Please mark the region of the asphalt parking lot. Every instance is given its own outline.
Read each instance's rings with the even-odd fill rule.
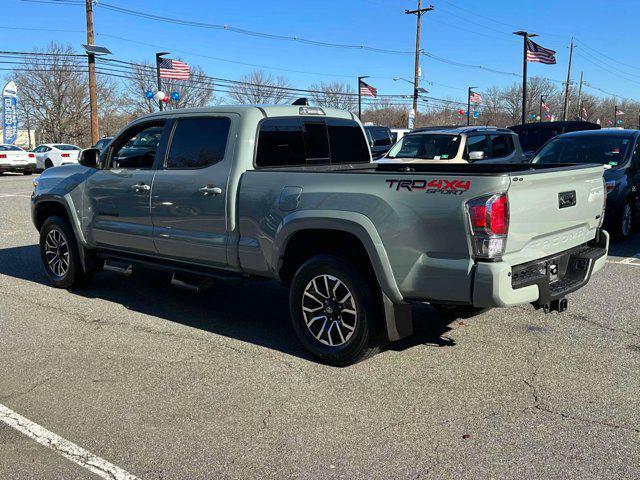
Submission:
[[[606,268],[583,289],[571,295],[568,313],[547,315],[528,307],[489,311],[473,319],[448,321],[426,306],[416,307],[416,335],[367,361],[342,370],[318,364],[306,357],[289,326],[286,290],[271,282],[254,282],[243,287],[219,286],[199,295],[170,287],[167,277],[152,272],[126,278],[110,273],[99,274],[87,290],[70,292],[49,288],[38,257],[38,235],[30,221],[29,198],[33,176],[5,175],[0,178],[0,404],[121,469],[119,474],[146,479],[203,478],[364,478],[640,478],[640,234],[623,245],[614,245]],[[93,472],[0,421],[0,478],[96,478]]]

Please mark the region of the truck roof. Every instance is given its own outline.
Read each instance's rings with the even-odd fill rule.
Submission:
[[[157,112],[141,117],[146,119],[187,114],[204,114],[235,113],[241,115],[249,113],[261,112],[263,117],[316,116],[320,118],[326,117],[350,119],[355,120],[354,115],[347,111],[333,108],[306,106],[278,105],[216,105],[218,106],[165,110],[162,112]]]

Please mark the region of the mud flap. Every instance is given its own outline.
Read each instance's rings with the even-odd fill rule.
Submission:
[[[388,339],[391,341],[399,340],[413,334],[413,324],[411,306],[409,303],[395,304],[390,300],[384,292],[382,293],[383,301],[385,325]]]

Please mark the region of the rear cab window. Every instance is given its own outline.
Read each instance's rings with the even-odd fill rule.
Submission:
[[[362,163],[370,163],[369,151],[361,128],[355,121],[335,118],[299,117],[277,117],[263,120],[260,125],[255,162],[255,166],[264,168],[275,167],[326,165]]]

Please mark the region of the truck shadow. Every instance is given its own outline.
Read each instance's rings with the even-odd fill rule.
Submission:
[[[217,284],[201,293],[194,293],[170,286],[168,274],[145,269],[136,271],[130,278],[109,272],[98,273],[88,287],[69,292],[73,295],[121,304],[130,310],[220,335],[251,343],[307,359],[311,359],[298,343],[290,323],[287,289],[274,281],[262,280],[251,280],[241,286]],[[443,346],[453,346],[456,342],[445,336],[453,319],[442,317],[427,304],[414,306],[414,334],[400,341],[391,343],[387,349],[400,351],[420,345]],[[0,249],[0,274],[39,284],[50,285],[43,271],[37,245]]]

